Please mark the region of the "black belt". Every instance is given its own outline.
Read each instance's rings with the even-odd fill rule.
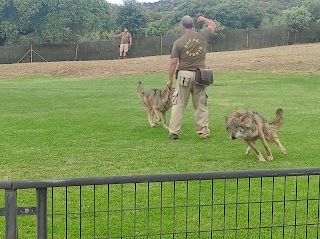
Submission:
[[[184,70],[185,69],[177,69],[175,73],[176,77],[175,78],[177,79],[178,74],[180,70]],[[196,72],[196,70],[185,70],[186,71]]]

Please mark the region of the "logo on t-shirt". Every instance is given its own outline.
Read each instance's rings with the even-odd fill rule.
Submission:
[[[188,49],[187,51],[186,49],[186,55],[190,57],[194,57],[199,55],[201,54],[203,50],[202,43],[199,38],[190,38],[185,42],[184,47]],[[194,49],[195,50],[190,50],[190,49]]]

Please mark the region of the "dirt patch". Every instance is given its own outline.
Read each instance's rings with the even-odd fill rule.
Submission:
[[[320,44],[310,44],[274,47],[270,48],[238,51],[207,53],[207,65],[213,68],[216,72],[235,71],[257,71],[273,73],[307,73],[320,74]],[[103,77],[115,75],[120,75],[139,74],[157,72],[167,72],[170,55],[158,56],[119,60],[64,62],[34,63],[6,64],[0,65],[0,78],[4,79],[22,76],[46,76],[51,75],[80,78],[88,78]]]

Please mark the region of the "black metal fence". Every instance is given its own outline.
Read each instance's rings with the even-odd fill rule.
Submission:
[[[320,220],[320,168],[303,169],[267,170],[176,174],[149,175],[47,180],[33,181],[8,181],[0,182],[4,201],[0,200],[4,207],[0,209],[0,222],[5,230],[0,233],[0,238],[13,239],[18,238],[36,238],[40,239],[53,238],[177,238],[291,238],[319,238]]]

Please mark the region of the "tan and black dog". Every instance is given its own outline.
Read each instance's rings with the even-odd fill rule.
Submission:
[[[152,89],[145,92],[143,84],[139,81],[138,88],[138,94],[142,101],[145,110],[148,116],[148,120],[150,124],[151,127],[155,127],[155,125],[162,121],[163,125],[164,128],[168,128],[167,124],[166,123],[166,113],[172,106],[172,94],[174,93],[174,89],[172,88],[158,89]]]
[[[261,140],[266,150],[268,160],[273,160],[273,156],[269,147],[267,141],[276,143],[281,153],[286,154],[286,150],[282,145],[276,133],[276,129],[282,125],[283,117],[283,110],[279,108],[276,112],[276,117],[272,123],[268,123],[263,117],[256,112],[248,110],[240,110],[235,112],[229,117],[225,117],[226,120],[227,130],[229,133],[232,140],[239,138],[244,139],[249,146],[246,151],[247,156],[250,153],[251,149],[256,153],[260,161],[265,161],[265,160],[261,152],[256,148],[255,142],[259,139]]]

